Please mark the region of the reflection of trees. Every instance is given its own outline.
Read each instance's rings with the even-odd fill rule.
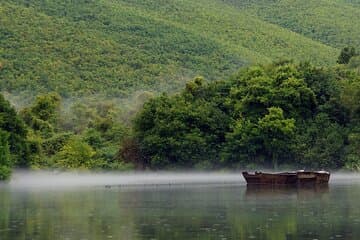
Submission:
[[[330,237],[352,239],[358,239],[360,232],[354,222],[355,218],[360,216],[359,205],[353,196],[355,192],[351,190],[355,187],[343,188],[334,187],[334,191],[330,191],[327,187],[323,188],[302,188],[288,189],[284,188],[260,189],[248,189],[245,196],[245,207],[241,205],[228,211],[227,216],[231,230],[231,234],[234,239],[243,239],[253,236],[257,239],[329,239]]]
[[[138,199],[142,202],[137,210],[135,220],[137,228],[143,239],[170,239],[174,240],[193,239],[221,239],[226,237],[228,231],[225,217],[226,213],[226,207],[222,203],[222,198],[221,189],[197,188],[186,188],[182,189],[163,189],[159,191],[145,193],[139,193]]]
[[[122,198],[122,194],[108,190],[104,195],[105,190],[85,191],[75,192],[77,191],[25,192],[3,192],[0,188],[0,200],[1,206],[0,213],[0,230],[5,229],[13,229],[10,231],[1,232],[1,239],[7,240],[40,239],[103,239],[110,236],[114,239],[120,239],[125,236],[128,239],[136,239],[134,235],[131,210],[119,204],[118,200]],[[11,198],[11,202],[5,200]]]
[[[119,190],[114,188],[76,191],[63,191],[15,192],[0,188],[0,226],[1,240],[40,239],[105,239],[109,237],[113,239],[191,239],[248,239],[252,237],[259,239],[328,239],[332,237],[351,239],[357,239],[360,235],[360,218],[359,198],[360,187],[352,186],[333,186],[328,189],[249,189],[242,187],[168,188],[138,189]]]

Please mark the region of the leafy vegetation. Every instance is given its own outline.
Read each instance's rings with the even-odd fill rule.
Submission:
[[[145,0],[129,1],[125,0],[117,1],[103,0],[59,1],[5,0],[0,3],[0,47],[0,90],[31,95],[55,91],[63,97],[99,93],[109,96],[127,96],[138,89],[154,91],[164,90],[168,91],[181,88],[188,80],[200,75],[212,80],[223,78],[242,66],[254,63],[269,63],[275,59],[289,58],[301,61],[308,60],[318,64],[333,64],[339,50],[333,47],[345,47],[346,42],[329,46],[265,21],[259,17],[232,7],[227,1],[208,0],[192,1],[165,1]],[[359,28],[355,24],[350,30],[355,34]],[[349,34],[343,35],[335,31],[334,35],[352,38]]]
[[[248,0],[244,1],[234,0],[225,0],[225,2],[237,7],[240,11],[244,11],[267,22],[275,24],[305,36],[312,39],[333,47],[340,48],[347,46],[360,46],[360,22],[355,20],[360,14],[360,8],[359,1],[345,0],[311,0],[307,1],[295,0],[279,0],[275,1],[259,0]]]
[[[182,93],[173,96],[163,95],[147,102],[135,121],[135,133],[145,164],[153,168],[174,167],[191,167],[198,166],[213,167],[226,166],[239,167],[264,166],[276,168],[280,165],[313,168],[341,168],[358,169],[360,165],[358,157],[358,113],[359,90],[360,76],[352,71],[340,66],[327,68],[285,61],[269,65],[259,65],[242,70],[228,80],[205,84],[203,80],[198,78],[188,84]]]
[[[343,168],[359,170],[360,128],[359,122],[360,116],[359,100],[360,92],[360,75],[353,65],[353,60],[358,58],[355,53],[348,63],[331,67],[317,67],[307,63],[298,64],[291,61],[281,61],[273,64],[257,65],[242,69],[227,80],[207,81],[202,77],[198,77],[187,83],[184,90],[177,94],[169,95],[165,93],[155,97],[145,94],[138,96],[145,103],[131,125],[123,117],[114,101],[93,101],[86,104],[74,103],[69,106],[64,105],[64,99],[58,94],[53,92],[37,96],[31,105],[22,109],[17,113],[4,98],[0,96],[0,173],[1,179],[9,178],[12,167],[75,169],[116,169],[151,168],[155,169],[174,168],[245,168],[257,166],[277,167],[292,166],[314,168]]]
[[[27,134],[27,130],[25,125],[23,121],[17,115],[14,108],[11,107],[9,102],[5,100],[3,96],[0,93],[0,180],[4,180],[8,178],[11,172],[11,168],[15,165],[20,166],[28,166],[29,156],[30,154],[27,140],[26,138]]]
[[[325,1],[203,0],[194,1],[120,0],[39,1],[29,0],[2,0],[0,6],[0,89],[3,94],[0,99],[0,179],[8,179],[12,167],[104,169],[157,168],[190,168],[243,167],[258,165],[273,167],[291,165],[315,167],[360,169],[359,149],[360,145],[359,107],[360,85],[360,55],[352,46],[359,46],[359,23],[354,21],[360,14],[360,6],[356,1],[338,0]],[[15,110],[3,96],[23,102]],[[225,80],[228,76],[240,68],[240,72]],[[305,63],[299,64],[294,62],[310,62],[315,65]],[[172,93],[183,88],[180,94]]]

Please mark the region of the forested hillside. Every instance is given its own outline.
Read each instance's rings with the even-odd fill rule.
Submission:
[[[145,90],[164,91],[178,89],[188,80],[199,75],[211,80],[227,76],[242,66],[254,63],[267,63],[278,59],[310,60],[317,64],[332,65],[341,48],[351,44],[359,44],[359,21],[354,21],[359,15],[359,6],[357,2],[335,0],[331,1],[273,1],[253,0],[249,1],[219,0],[180,1],[174,0],[89,0],[69,1],[3,0],[0,4],[0,90],[11,92],[43,93],[54,90],[63,96],[86,95],[96,93],[114,96],[125,96],[136,90]]]
[[[267,22],[272,23],[312,39],[333,47],[341,48],[347,45],[354,46],[359,46],[360,42],[360,23],[359,19],[360,13],[360,5],[358,0],[312,0],[305,1],[297,0],[277,0],[273,1],[263,0],[225,0],[239,9],[257,17]]]
[[[0,180],[9,178],[13,167],[77,169],[189,168],[242,168],[257,165],[272,167],[291,165],[318,168],[344,168],[354,170],[360,170],[359,150],[360,146],[359,104],[360,44],[360,5],[358,0],[321,0],[315,1],[259,0],[78,0],[1,0],[0,5]]]

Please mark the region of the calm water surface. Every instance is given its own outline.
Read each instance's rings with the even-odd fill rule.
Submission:
[[[70,188],[46,188],[16,187],[9,185],[0,186],[0,240],[35,239],[63,240],[70,239],[78,240],[85,239],[124,239],[128,240],[143,239],[177,239],[181,240],[192,239],[272,239],[276,240],[287,239],[360,239],[360,183],[349,181],[332,181],[328,188],[294,189],[259,189],[247,188],[242,180],[237,183],[225,183],[208,185],[200,184],[124,187],[81,186]]]

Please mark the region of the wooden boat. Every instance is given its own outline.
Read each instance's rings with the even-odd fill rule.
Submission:
[[[329,183],[330,173],[325,171],[308,171],[300,170],[293,172],[269,173],[265,173],[257,171],[253,173],[244,172],[242,173],[248,185],[309,185],[316,184],[314,185],[325,184]]]

